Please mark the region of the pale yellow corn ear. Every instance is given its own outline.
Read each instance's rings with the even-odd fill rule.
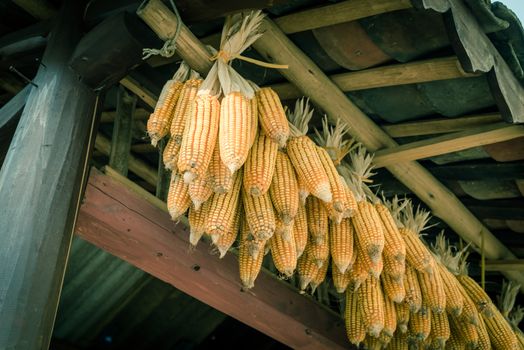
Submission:
[[[411,265],[406,265],[406,269],[404,279],[404,283],[406,292],[405,299],[404,299],[410,307],[411,312],[415,313],[419,311],[422,305],[422,294],[417,275],[415,269],[410,266]]]
[[[466,350],[466,344],[465,339],[463,339],[459,333],[453,329],[453,328],[450,321],[450,326],[451,330],[450,337],[446,343],[446,345],[445,349],[448,350]]]
[[[442,279],[441,280],[440,274],[435,272],[432,274],[425,272],[416,271],[418,278],[419,283],[422,294],[423,303],[431,308],[431,312],[440,313],[444,312],[446,305],[446,296]]]
[[[439,273],[443,283],[444,289],[446,296],[446,312],[453,315],[458,316],[462,313],[463,308],[464,304],[464,299],[462,294],[460,291],[461,287],[458,281],[452,273],[441,263],[437,262],[436,267],[436,272]]]
[[[193,207],[189,207],[188,218],[190,230],[190,237],[189,239],[192,246],[196,247],[201,238],[204,234],[206,229],[206,218],[208,214],[209,206],[205,208],[203,207],[199,210],[197,210]]]
[[[475,325],[473,326],[478,326],[480,316],[478,312],[475,304],[466,292],[464,288],[458,282],[456,288],[461,294],[463,299],[463,307],[462,312],[459,317],[462,323],[469,323]]]
[[[446,342],[450,336],[450,328],[447,313],[437,313],[431,312],[431,330],[429,338],[431,338],[431,349],[444,349]]]
[[[243,184],[245,192],[253,196],[260,196],[266,194],[270,187],[274,175],[278,148],[278,145],[263,133],[259,132],[252,147],[251,148],[244,167],[244,180]]]
[[[208,181],[214,193],[224,193],[228,192],[231,188],[233,184],[233,175],[223,162],[220,156],[220,149],[218,139],[217,139],[210,163],[208,167]]]
[[[431,311],[429,307],[423,304],[420,309],[416,313],[411,313],[410,318],[408,325],[408,337],[416,341],[423,341],[427,339],[430,333],[431,329]]]
[[[261,269],[264,254],[263,253],[263,242],[258,241],[259,244],[252,242],[257,242],[249,231],[249,228],[246,221],[242,220],[240,235],[239,256],[238,260],[239,262],[239,272],[243,288],[249,289],[254,287],[254,283]],[[256,245],[258,252],[254,255],[252,246]],[[260,242],[262,246],[260,247]]]
[[[347,270],[343,273],[341,272],[334,262],[333,260],[332,262],[332,277],[334,286],[338,294],[339,293],[344,293],[346,290],[349,284],[350,280],[350,275],[349,270]]]
[[[256,130],[256,124],[251,105],[249,99],[239,92],[231,92],[224,97],[221,102],[219,137],[221,159],[231,172],[233,173],[241,167],[247,159],[251,144],[253,143],[253,130]]]
[[[376,262],[381,259],[384,246],[385,243],[383,226],[379,215],[374,205],[365,200],[358,203],[358,210],[351,219],[355,228],[356,236],[364,250],[373,262]]]
[[[349,342],[355,345],[359,346],[364,340],[366,336],[366,330],[361,316],[361,312],[358,301],[358,293],[353,293],[348,290],[346,292],[345,315],[345,320],[346,332]]]
[[[509,323],[500,312],[495,308],[491,317],[481,314],[483,320],[489,335],[490,340],[491,344],[495,350],[507,349],[508,350],[514,350],[519,349],[519,344],[518,340]]]
[[[403,275],[400,279],[396,279],[386,273],[382,273],[380,277],[381,277],[381,281],[383,290],[385,295],[392,301],[396,303],[401,303],[404,299],[406,295],[406,291],[405,289]]]
[[[387,348],[389,350],[409,350],[409,345],[407,337],[407,332],[399,332],[397,331],[391,340]]]
[[[385,243],[383,253],[385,261],[388,258],[399,263],[399,264],[403,265],[406,258],[406,244],[398,229],[395,221],[391,214],[390,210],[384,205],[381,203],[376,203],[375,208],[379,216],[383,226]]]
[[[276,219],[273,207],[268,193],[255,197],[246,192],[245,186],[242,190],[242,195],[245,211],[245,216],[253,236],[257,239],[262,240],[268,240],[274,234],[276,227]]]
[[[154,112],[150,116],[147,123],[147,131],[153,146],[157,145],[158,141],[168,134],[175,108],[180,96],[183,85],[182,82],[174,80],[168,80],[164,85],[158,100],[156,104]]]
[[[311,237],[311,240],[317,243],[323,243],[327,236],[328,230],[328,215],[326,210],[319,199],[311,196],[307,198],[306,204],[306,208],[308,231]]]
[[[177,165],[178,157],[180,149],[180,144],[176,143],[173,138],[169,138],[169,139],[163,151],[162,158],[164,164],[164,168],[172,170],[177,171]]]
[[[468,276],[463,274],[458,274],[460,275],[456,276],[458,280],[466,292],[475,304],[479,312],[488,317],[492,316],[495,308],[496,308],[491,299],[475,280]]]
[[[403,303],[394,303],[396,314],[398,332],[399,331],[403,333],[407,333],[409,320],[410,318],[410,305],[405,301],[401,302]]]
[[[297,214],[294,220],[293,229],[293,233],[296,245],[297,253],[297,258],[299,258],[303,253],[305,249],[308,239],[308,232],[306,210],[304,205],[300,205],[298,209]]]
[[[479,339],[478,337],[477,326],[467,322],[463,322],[456,316],[452,315],[448,315],[448,318],[450,325],[451,334],[456,333],[463,339],[468,349],[476,349],[478,345]]]
[[[382,331],[380,335],[377,339],[380,343],[380,347],[379,350],[386,349],[387,347],[390,343],[393,337],[388,335],[383,331]]]
[[[329,257],[329,240],[327,231],[322,239],[316,238],[315,240],[311,234],[309,234],[308,241],[305,250],[311,259],[321,268],[323,264]]]
[[[332,202],[329,203],[323,202],[322,203],[326,210],[328,214],[328,218],[335,223],[340,223],[344,219],[344,215],[341,213],[336,211],[333,206]]]
[[[298,177],[305,185],[309,193],[325,202],[332,202],[332,194],[328,177],[325,171],[319,156],[316,150],[316,146],[312,140],[307,136],[293,137],[288,141],[287,148],[288,155],[293,165]]]
[[[386,339],[393,337],[395,331],[397,327],[397,321],[395,307],[394,302],[382,293],[384,302],[384,313],[385,317],[384,328],[382,329],[381,336],[383,332],[387,336]]]
[[[259,121],[258,102],[255,94],[255,96],[249,100],[251,106],[251,110],[254,117],[254,126],[255,127],[251,128],[251,133],[250,137],[251,143],[247,145],[249,149],[251,148],[256,138],[257,133],[258,131]]]
[[[206,210],[208,214],[206,218],[206,232],[211,236],[213,243],[217,242],[220,235],[230,233],[232,229],[236,224],[237,216],[241,205],[240,194],[242,173],[239,171],[234,174],[234,180],[232,189],[228,192],[223,194],[214,193],[209,200],[204,203],[202,210]]]
[[[329,225],[330,243],[330,248],[331,256],[335,265],[336,265],[341,273],[344,273],[350,266],[354,260],[354,229],[350,219],[346,218],[339,224],[331,222]]]
[[[383,261],[380,256],[378,260],[373,261],[367,252],[365,247],[362,246],[360,237],[357,235],[355,235],[354,240],[354,247],[357,252],[357,258],[366,270],[373,276],[378,279],[382,273],[383,267]]]
[[[358,297],[358,305],[360,309],[363,322],[367,332],[370,336],[378,337],[384,326],[385,321],[384,302],[379,280],[371,275],[370,277],[365,280],[357,291]]]
[[[184,84],[181,90],[179,99],[173,112],[172,120],[169,126],[169,131],[172,139],[180,146],[182,142],[186,127],[191,114],[191,111],[199,89],[203,81],[202,79],[189,79]]]
[[[349,270],[348,268],[350,281],[347,289],[353,292],[357,291],[364,282],[370,275],[369,266],[366,265],[361,257],[356,246],[356,249],[354,253],[356,256],[355,262]]]
[[[259,123],[261,128],[268,136],[270,138],[281,147],[285,147],[287,141],[290,133],[288,122],[284,109],[278,96],[274,90],[268,87],[262,88],[255,92],[258,106]]]
[[[383,345],[378,338],[368,335],[364,340],[363,342],[365,349],[370,350],[381,350]]]
[[[317,287],[323,282],[324,282],[327,275],[328,268],[330,264],[329,263],[329,256],[322,264],[321,266],[313,276],[312,280],[310,282],[311,292],[314,293]]]
[[[297,265],[297,255],[295,242],[292,231],[294,226],[287,225],[279,219],[277,219],[275,232],[269,241],[270,245],[272,259],[277,270],[286,277],[291,277],[293,274]]]
[[[320,269],[318,265],[308,256],[307,252],[304,252],[298,260],[297,265],[297,273],[298,271],[300,290],[305,291],[307,287],[316,275]]]
[[[178,163],[178,170],[184,177],[184,182],[189,183],[198,177],[204,177],[211,159],[218,135],[218,131],[220,114],[220,105],[217,96],[209,95],[199,95],[196,98],[191,109],[184,134],[179,155]]]
[[[286,224],[290,224],[297,214],[299,203],[299,198],[298,185],[295,172],[290,160],[286,153],[278,150],[276,158],[274,175],[269,190],[270,196],[275,210],[279,218]]]
[[[401,261],[394,259],[391,255],[387,254],[387,255],[383,253],[383,255],[384,273],[386,273],[393,278],[399,280],[397,279],[402,279],[405,273],[405,260]],[[387,246],[387,244],[386,243],[385,246],[385,250]]]
[[[174,220],[176,220],[188,210],[191,204],[191,200],[189,196],[188,189],[188,185],[184,183],[183,179],[180,175],[176,174],[172,174],[169,188],[167,198],[167,207],[171,217]]]
[[[432,265],[433,258],[431,253],[424,243],[423,243],[418,234],[407,228],[400,228],[399,231],[404,240],[406,244],[406,261],[417,270],[423,272],[427,272],[432,273],[433,263]]]
[[[310,193],[306,186],[306,185],[302,179],[297,176],[297,182],[299,189],[299,199],[301,204],[304,205],[306,204],[307,197],[311,194]]]
[[[477,327],[478,339],[479,337],[478,345],[478,349],[481,350],[487,350],[492,349],[492,347],[490,337],[485,323],[483,317],[479,317],[479,323]],[[519,344],[519,348],[518,346],[517,349],[523,349],[521,342],[518,340]],[[516,334],[517,336],[517,340],[518,338],[518,334]]]
[[[216,235],[212,236],[213,242],[220,254],[219,258],[223,258],[229,249],[233,244],[237,238],[240,227],[240,218],[242,210],[238,208],[233,217],[233,221],[230,226],[225,226],[225,228],[218,236]],[[217,239],[213,239],[214,237],[218,237]]]
[[[213,193],[212,189],[208,182],[206,178],[198,178],[191,182],[188,186],[188,192],[192,202],[196,210],[199,210],[204,202],[205,202],[210,198]]]
[[[343,218],[350,218],[358,208],[356,200],[348,196],[348,190],[344,179],[339,174],[331,158],[325,149],[317,146],[316,150],[329,181],[332,195],[332,199],[331,203],[335,211],[340,212]]]

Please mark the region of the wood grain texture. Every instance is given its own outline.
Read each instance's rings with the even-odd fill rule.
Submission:
[[[143,101],[148,105],[153,108],[155,107],[158,96],[153,93],[143,86],[133,78],[129,76],[127,76],[120,81],[120,84],[125,87],[139,97]]]
[[[383,87],[419,83],[442,80],[477,76],[477,74],[467,73],[463,71],[457,58],[455,57],[447,57],[400,64],[394,64],[376,68],[372,68],[360,71],[350,72],[332,75],[330,79],[344,92]],[[300,90],[290,83],[271,84],[271,86],[278,94],[281,99],[294,99],[302,96]]]
[[[136,95],[129,95],[121,85],[118,89],[117,98],[117,116],[114,123],[113,132],[111,142],[111,148],[109,156],[109,165],[124,175],[127,175],[128,171],[128,166],[130,154],[130,150],[132,139],[133,117],[137,98]]]
[[[95,93],[79,82],[77,77],[68,66],[68,60],[82,33],[82,12],[84,7],[82,1],[66,1],[62,10],[55,23],[35,81],[38,87],[31,90],[0,174],[0,202],[4,203],[0,212],[0,225],[2,232],[2,243],[0,247],[0,349],[47,349],[49,345],[79,200],[84,172],[87,167],[87,155],[97,98]]]
[[[509,270],[514,271],[524,271],[524,259],[513,259],[509,260],[485,260],[485,267],[486,271],[505,271]]]
[[[188,227],[172,222],[166,212],[149,203],[127,187],[93,169],[89,181],[77,224],[76,231],[80,237],[117,256],[219,310],[296,349],[337,349],[350,348],[345,336],[343,320],[337,315],[307,297],[299,294],[288,285],[266,273],[260,273],[256,286],[251,292],[242,292],[238,275],[238,261],[232,253],[220,260],[209,253],[209,249],[201,243],[195,251],[189,252]]]
[[[521,137],[524,137],[524,125],[513,125],[502,122],[474,128],[471,128],[465,131],[458,132],[401,145],[377,151],[374,157],[373,162],[377,168],[404,162],[422,159],[463,150],[471,148],[509,140]]]

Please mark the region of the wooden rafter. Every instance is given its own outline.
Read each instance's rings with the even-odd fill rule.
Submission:
[[[239,284],[237,259],[232,253],[228,254],[222,259],[209,254],[209,248],[202,243],[189,253],[189,229],[182,224],[171,221],[164,203],[126,179],[117,175],[107,176],[93,168],[78,219],[75,232],[82,238],[185,292],[207,304],[296,349],[339,349],[348,348],[342,319],[336,314],[297,292],[290,286],[264,271],[259,275],[255,288],[250,292],[243,292]]]
[[[375,154],[373,162],[376,167],[382,167],[402,162],[412,161],[463,150],[471,148],[495,143],[505,141],[524,136],[524,126],[520,125],[514,125],[501,122],[500,123],[490,124],[466,130],[410,143],[377,151]]]
[[[46,0],[12,0],[15,4],[22,8],[25,11],[35,18],[44,20],[49,19],[56,15],[58,11]]]
[[[262,27],[265,34],[254,44],[254,48],[268,61],[289,64],[289,69],[279,71],[331,117],[340,118],[350,125],[352,135],[363,143],[370,151],[397,146],[396,142],[349,100],[345,95],[322,71],[312,60],[308,57],[269,19],[264,19]],[[479,248],[481,241],[479,232],[483,234],[486,258],[495,259],[510,259],[515,257],[510,250],[495,237],[461,202],[456,196],[417,162],[411,161],[389,166],[388,170],[400,181],[413,191],[432,211],[434,215],[442,219],[458,234]],[[152,0],[143,4],[137,13],[161,38],[166,38],[177,25],[176,18],[167,7],[157,0]],[[200,41],[193,35],[189,35],[182,26],[180,37],[183,43],[194,48],[193,50],[178,51],[191,67],[191,62],[197,62],[199,67],[203,67],[202,74],[210,69],[210,55]],[[524,285],[524,274],[507,271],[506,276]]]
[[[524,259],[513,259],[509,260],[489,260],[485,261],[485,267],[486,271],[505,271],[509,270],[514,271],[524,271]]]

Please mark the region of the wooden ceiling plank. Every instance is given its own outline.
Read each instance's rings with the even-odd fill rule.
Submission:
[[[427,139],[381,150],[376,152],[373,161],[376,167],[383,167],[397,163],[417,160],[439,155],[446,154],[471,148],[495,143],[505,141],[524,136],[524,125],[513,125],[502,122],[469,129],[468,130]]]
[[[125,179],[115,180],[93,168],[89,180],[75,230],[80,237],[136,266],[201,301],[296,349],[342,349],[350,347],[346,337],[342,318],[310,298],[300,294],[290,286],[264,271],[258,277],[256,287],[250,292],[243,292],[239,283],[237,258],[232,254],[227,254],[222,260],[210,254],[208,247],[202,243],[188,255],[189,239],[188,227],[172,222],[164,205],[163,211],[136,193],[137,189],[131,189],[122,184],[132,182]]]
[[[12,0],[14,3],[35,18],[43,20],[49,19],[55,16],[58,11],[46,0]]]
[[[507,270],[516,271],[520,271],[524,272],[524,259],[513,259],[509,260],[485,260],[485,267],[486,271],[509,271]]]

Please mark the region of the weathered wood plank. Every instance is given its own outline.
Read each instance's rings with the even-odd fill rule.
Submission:
[[[409,0],[351,0],[334,4],[306,10],[277,18],[275,22],[281,29],[284,33],[289,34],[318,28],[351,21],[379,14],[413,7]]]
[[[147,120],[151,112],[143,108],[136,108],[134,114],[134,120]],[[116,114],[116,111],[105,111],[107,112],[102,112],[100,120],[100,123],[110,123],[114,122]],[[155,95],[151,95],[154,96],[155,102],[156,103],[157,96]],[[143,91],[145,90],[140,90]]]
[[[341,318],[309,298],[299,294],[287,284],[262,271],[257,281],[257,286],[249,293],[242,292],[238,278],[238,261],[232,253],[220,260],[209,253],[209,249],[201,243],[195,250],[188,254],[188,229],[181,224],[176,224],[170,220],[169,215],[143,199],[125,186],[93,169],[90,178],[76,228],[77,234],[84,239],[138,267],[190,295],[294,348],[300,349],[349,348]]]
[[[461,131],[476,127],[501,121],[501,117],[499,113],[493,113],[491,114],[473,115],[456,118],[435,119],[429,120],[413,121],[396,124],[385,125],[381,125],[382,129],[386,131],[388,135],[394,138],[437,134]]]
[[[351,72],[336,74],[329,77],[341,90],[346,92],[374,88],[428,82],[433,81],[477,76],[477,74],[467,73],[463,71],[457,58],[455,57],[447,57],[400,64],[394,64],[376,68],[372,68],[360,71]],[[294,99],[302,96],[302,92],[294,85],[290,83],[271,84],[271,86],[278,94],[281,99]]]
[[[95,93],[78,81],[77,76],[68,68],[68,60],[82,33],[82,14],[84,7],[84,1],[65,1],[64,6],[54,25],[40,68],[34,81],[38,87],[31,90],[0,174],[0,202],[5,204],[0,212],[0,226],[2,230],[2,243],[0,247],[0,307],[1,322],[0,331],[0,349],[48,349],[76,214],[79,204],[82,185],[87,166],[87,155],[94,125],[94,111],[97,99]]]
[[[0,108],[0,130],[7,128],[14,123],[15,125],[17,124],[19,115],[22,111],[25,105],[28,96],[31,91],[32,85],[27,85],[24,89],[19,92],[8,102]]]
[[[143,101],[151,107],[153,108],[155,107],[158,96],[154,94],[143,86],[133,78],[129,76],[127,76],[120,81],[120,84],[132,92],[136,95]]]
[[[465,130],[461,132],[453,133],[410,143],[377,151],[375,154],[373,161],[376,167],[382,167],[398,163],[416,160],[463,150],[475,147],[513,139],[524,136],[524,126],[520,125],[513,125],[502,122]]]
[[[165,168],[164,164],[162,160],[163,156],[163,152],[167,141],[163,139],[159,141],[159,146],[157,150],[159,156],[158,169],[158,182],[156,186],[156,196],[163,201],[167,201],[167,195],[169,188],[171,177],[171,171]]]
[[[109,165],[116,170],[125,176],[127,176],[132,136],[134,111],[137,99],[135,95],[129,95],[121,85],[118,89],[117,98],[117,106],[116,115],[111,142],[111,149],[109,157]]]

